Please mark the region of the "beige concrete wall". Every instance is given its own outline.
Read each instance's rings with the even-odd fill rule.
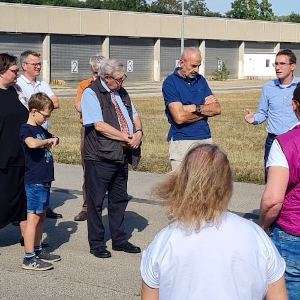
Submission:
[[[0,3],[0,10],[1,14],[0,23],[0,31],[5,32],[41,33],[64,34],[78,34],[108,36],[132,36],[162,38],[181,38],[181,27],[182,17],[175,15],[168,15],[100,10],[39,6],[4,3]],[[300,42],[300,24],[293,23],[271,22],[226,19],[224,18],[207,18],[203,17],[185,16],[185,38],[192,39],[210,39],[223,40],[281,42],[291,42],[295,43]]]
[[[109,26],[110,22],[110,15],[103,11],[91,10],[82,10],[80,13],[81,30],[81,34],[90,35],[95,35],[104,36],[109,35],[109,30],[110,30]]]

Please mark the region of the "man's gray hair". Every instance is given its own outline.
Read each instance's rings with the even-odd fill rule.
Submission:
[[[22,64],[27,62],[27,59],[29,55],[35,56],[36,57],[40,57],[40,54],[34,51],[29,50],[25,50],[27,51],[22,52],[20,56],[20,62],[21,66]]]
[[[112,59],[107,59],[109,60],[105,60],[101,65],[99,71],[99,75],[103,80],[106,75],[114,77],[115,73],[117,73],[117,72],[125,74],[125,70],[123,64],[120,62],[116,60]]]
[[[89,61],[89,65],[90,64],[93,71],[99,71],[100,68],[102,63],[107,59],[103,56],[99,54],[98,54],[91,56],[91,57]]]
[[[191,52],[195,52],[199,54],[201,57],[201,52],[199,48],[195,47],[189,47],[185,48],[181,55],[181,59],[184,60],[185,60],[189,53]]]

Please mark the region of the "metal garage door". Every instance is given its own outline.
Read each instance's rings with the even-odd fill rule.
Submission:
[[[39,53],[42,54],[43,35],[39,34],[9,34],[1,33],[0,36],[0,53],[8,53],[18,57],[19,60],[19,58],[21,53],[27,50],[31,50]]]
[[[212,73],[217,70],[218,64],[218,59],[219,59],[226,63],[228,70],[230,71],[229,78],[234,78],[234,79],[238,78],[239,51],[239,42],[222,41],[218,41],[206,40],[205,61],[205,74],[207,78],[212,77]]]
[[[294,73],[295,76],[300,77],[300,44],[285,43],[281,43],[280,46],[280,50],[287,49],[288,49],[292,50],[295,55],[297,59],[297,67]]]
[[[181,53],[181,41],[176,39],[161,39],[160,63],[161,68],[160,70],[161,74],[161,78],[163,79],[172,73],[173,73],[176,65],[176,61],[180,59]],[[184,46],[187,47],[195,47],[199,48],[200,43],[199,40],[185,40]]]
[[[128,76],[127,81],[153,81],[154,54],[154,39],[150,38],[136,38],[114,37],[110,37],[110,58],[115,59],[123,63]]]
[[[246,54],[261,53],[274,53],[275,43],[268,43],[250,42],[245,42],[245,49],[244,53]]]
[[[102,48],[102,42],[101,37],[91,36],[67,36],[55,35],[51,37],[51,80],[56,79],[60,80],[61,79],[68,81],[76,81],[78,82],[87,78],[91,77],[91,71],[89,63],[89,58],[97,53],[101,54]]]

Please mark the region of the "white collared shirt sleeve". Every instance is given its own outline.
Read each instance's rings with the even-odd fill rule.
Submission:
[[[48,97],[50,97],[54,95],[54,93],[49,85],[49,84],[44,81],[40,80],[40,86],[39,90],[40,92],[44,92]]]

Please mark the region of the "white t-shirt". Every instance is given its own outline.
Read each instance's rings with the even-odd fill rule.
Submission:
[[[141,264],[141,274],[144,281],[148,286],[159,289],[159,300],[262,300],[267,292],[268,285],[277,281],[284,275],[285,263],[270,239],[262,229],[256,224],[231,213],[227,212],[222,214],[222,222],[217,225],[207,225],[198,232],[185,230],[179,227],[177,223],[172,223],[161,231],[143,253]]]
[[[23,95],[26,97],[26,102],[28,103],[29,98],[34,94],[39,92],[43,92],[44,93],[49,97],[53,96],[54,94],[52,90],[48,84],[44,81],[38,78],[37,77],[36,82],[34,86],[32,84],[24,75],[21,75],[17,80],[17,84],[21,87]],[[48,130],[50,125],[50,123],[48,119],[43,125],[44,128]]]
[[[278,166],[283,167],[289,169],[289,166],[286,158],[278,141],[275,139],[271,147],[268,159],[266,166],[267,168],[273,166]],[[299,125],[300,125],[300,122],[297,123],[297,124],[293,126],[290,130]]]

